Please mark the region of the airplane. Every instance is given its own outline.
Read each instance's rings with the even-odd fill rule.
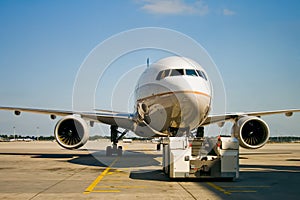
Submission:
[[[210,80],[207,73],[201,65],[189,58],[178,56],[169,56],[149,65],[149,61],[147,59],[147,67],[138,80],[135,90],[135,100],[134,113],[121,112],[102,110],[96,110],[84,112],[30,108],[12,107],[0,107],[0,110],[5,110],[14,111],[14,115],[19,115],[23,112],[27,112],[43,114],[48,114],[52,120],[58,116],[62,117],[55,126],[54,133],[56,140],[61,147],[68,149],[76,149],[81,147],[87,142],[89,135],[89,126],[93,126],[95,122],[98,122],[110,125],[112,146],[106,147],[106,155],[110,156],[114,154],[122,155],[122,147],[117,145],[118,141],[129,131],[133,132],[137,135],[143,137],[173,137],[185,135],[189,135],[191,131],[196,130],[196,137],[203,137],[204,131],[204,126],[215,123],[221,126],[227,121],[232,121],[234,124],[231,132],[232,136],[237,138],[241,147],[252,149],[260,148],[265,145],[268,140],[270,135],[270,131],[266,122],[261,119],[261,116],[276,114],[284,114],[289,117],[295,112],[300,112],[300,109],[292,109],[271,111],[253,112],[229,113],[217,115],[210,115],[212,100],[212,89]],[[126,130],[121,132],[119,128]]]

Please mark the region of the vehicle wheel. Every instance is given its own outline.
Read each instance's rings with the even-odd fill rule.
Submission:
[[[118,146],[118,149],[122,149],[122,146]]]

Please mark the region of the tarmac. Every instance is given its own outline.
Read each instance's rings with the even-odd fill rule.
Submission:
[[[300,181],[300,143],[280,144],[267,144],[263,148],[255,150],[240,149],[240,177],[236,181],[212,180],[208,179],[202,180],[193,179],[183,180],[170,180],[162,171],[162,160],[161,151],[156,151],[156,144],[149,142],[137,142],[123,144],[124,153],[123,157],[105,157],[105,148],[111,142],[103,140],[99,141],[90,141],[80,150],[67,150],[62,148],[55,142],[50,141],[44,142],[40,141],[26,142],[0,142],[0,199],[26,199],[30,200],[47,199],[150,199],[241,199],[299,199],[300,193],[299,185]]]

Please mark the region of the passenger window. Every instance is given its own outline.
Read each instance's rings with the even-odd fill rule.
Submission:
[[[191,76],[198,76],[195,70],[191,69],[186,69],[186,75]]]
[[[184,70],[182,69],[172,69],[170,76],[177,76],[184,75]]]

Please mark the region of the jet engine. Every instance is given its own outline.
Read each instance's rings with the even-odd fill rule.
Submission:
[[[56,140],[60,146],[61,146],[67,149],[75,149],[79,148],[84,145],[87,141],[89,136],[89,128],[85,120],[79,117],[78,117],[71,115],[63,118],[56,124],[55,130],[54,132]]]
[[[258,117],[252,117],[246,116],[241,118],[233,125],[232,132],[233,136],[239,139],[240,146],[241,146],[248,149],[255,149],[260,148],[265,145],[269,138],[270,133],[268,125],[263,120]]]

